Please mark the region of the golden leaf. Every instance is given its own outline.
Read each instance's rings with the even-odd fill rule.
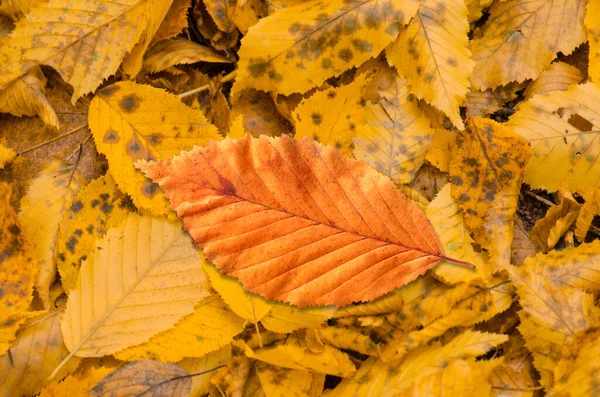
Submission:
[[[565,91],[570,88],[571,85],[577,84],[582,81],[584,77],[580,71],[575,67],[563,62],[554,62],[538,76],[539,77],[528,86],[523,95],[524,95],[525,99],[529,99],[538,94],[541,95],[545,95],[553,91]]]
[[[68,292],[76,287],[81,261],[91,254],[95,247],[94,243],[96,238],[101,239],[107,229],[116,226],[127,217],[127,213],[123,196],[117,189],[113,178],[109,175],[104,176],[93,180],[74,197],[69,207],[65,211],[60,224],[60,228],[54,253],[63,288]]]
[[[0,5],[0,14],[6,15],[10,17],[15,21],[19,19],[24,15],[28,13],[31,8],[35,7],[39,4],[44,2],[46,0],[4,0]]]
[[[585,188],[578,192],[585,201],[580,210],[576,223],[575,235],[579,241],[584,241],[590,227],[595,216],[600,215],[600,188]]]
[[[320,342],[343,350],[353,350],[362,354],[374,356],[377,356],[379,353],[377,344],[372,340],[370,336],[363,333],[357,328],[352,328],[327,326],[317,330],[315,330],[315,336]]]
[[[423,162],[434,132],[425,116],[411,97],[410,99],[405,79],[396,78],[390,89],[384,92],[380,92],[381,100],[376,104],[368,104],[364,117],[364,122],[360,123],[357,128],[354,153],[357,159],[361,159],[397,183],[406,183],[410,182]]]
[[[265,397],[294,396],[308,396],[312,385],[313,379],[317,375],[307,371],[301,370],[288,369],[274,366],[266,363],[257,363],[255,368],[261,384]]]
[[[439,265],[434,268],[433,273],[446,283],[455,284],[459,282],[469,282],[476,279],[487,280],[491,277],[493,270],[492,266],[472,247],[473,240],[465,224],[465,218],[458,205],[451,195],[450,184],[446,184],[426,209],[426,213],[438,235],[443,246],[445,254],[450,257],[476,264],[476,269],[469,269],[447,261],[441,261]]]
[[[489,88],[483,91],[473,90],[467,93],[466,98],[467,115],[470,117],[487,117],[500,110],[501,110],[506,103],[517,98],[517,92],[523,88],[524,84],[511,83],[504,86],[500,86],[493,90]]]
[[[198,148],[174,158],[157,163],[140,163],[141,168],[164,189],[171,204],[198,245],[223,274],[236,277],[244,284],[244,288],[273,300],[281,300],[301,306],[334,304],[340,306],[356,301],[372,300],[415,279],[443,258],[441,246],[426,216],[399,191],[389,179],[379,175],[364,163],[350,159],[331,147],[321,145],[309,139],[293,140],[288,137],[254,139],[248,136],[238,141],[227,139],[221,143],[212,142],[205,148]]]
[[[470,42],[475,66],[470,83],[477,89],[495,88],[513,81],[521,82],[527,79],[536,78],[546,68],[560,51],[567,55],[586,39],[583,23],[585,2],[580,0],[573,3],[568,0],[553,1],[539,0],[524,2],[517,0],[509,0],[493,4],[490,8],[488,21],[482,28],[481,34]]]
[[[511,263],[520,266],[528,257],[533,256],[537,253],[537,249],[531,240],[527,231],[526,230],[524,225],[520,218],[516,218],[514,225],[514,237],[511,246]]]
[[[236,27],[233,21],[237,10],[237,4],[235,0],[204,0],[203,2],[207,10],[218,29],[226,33],[230,33],[236,29]]]
[[[160,42],[160,41],[169,39],[178,35],[182,30],[188,26],[187,14],[191,4],[191,0],[173,0],[171,6],[153,38],[150,47],[154,44]]]
[[[185,316],[194,312],[194,305],[210,294],[205,285],[206,279],[201,267],[201,260],[188,235],[181,231],[179,225],[163,220],[130,214],[124,223],[117,227],[109,230],[103,240],[98,243],[97,249],[82,265],[77,288],[71,291],[61,325],[63,335],[71,356],[94,357],[116,353],[128,347],[145,342],[153,336],[172,327]]]
[[[115,371],[107,376],[92,389],[90,393],[90,397],[110,396],[115,397],[121,397],[143,395],[151,397],[174,396],[186,396],[190,393],[192,381],[187,371],[177,365],[170,363],[162,363],[157,361],[147,360],[143,360],[131,363]]]
[[[217,53],[213,49],[188,40],[180,39],[172,39],[159,42],[144,54],[142,69],[143,72],[148,72],[153,73],[162,71],[172,66],[182,64],[190,64],[198,62],[225,63],[231,63],[232,61]]]
[[[246,346],[242,346],[247,357],[268,363],[280,367],[307,371],[311,371],[343,377],[351,376],[357,370],[347,354],[326,344],[321,352],[315,353],[311,351],[293,334],[286,341],[253,350]]]
[[[554,250],[547,254],[538,254],[535,256],[527,259],[523,265],[523,269],[531,273],[536,273],[548,280],[549,282],[558,287],[573,287],[593,292],[600,290],[600,241],[595,241],[588,244],[582,244],[576,247],[570,247],[560,251]]]
[[[199,302],[193,313],[185,317],[172,328],[161,333],[151,338],[146,342],[114,354],[116,358],[125,361],[131,361],[145,359],[151,359],[166,362],[173,362],[181,360],[185,357],[201,357],[230,343],[244,328],[244,321],[227,308],[224,302],[216,293]]]
[[[438,344],[420,348],[410,353],[405,359],[389,363],[385,363],[375,358],[366,359],[352,378],[345,379],[334,389],[325,393],[323,397],[388,397],[395,396],[407,389],[419,378],[428,377],[440,372],[452,362],[478,356],[503,343],[509,338],[505,335],[476,332],[468,330],[457,336],[444,346]]]
[[[534,397],[537,375],[533,365],[531,355],[525,347],[523,339],[519,335],[515,336],[511,336],[507,346],[503,346],[505,353],[501,364],[493,370],[489,377],[489,383],[493,388],[491,397]]]
[[[530,151],[525,144],[525,140],[503,125],[488,119],[478,118],[471,118],[468,124],[467,130],[459,132],[452,148],[452,158],[449,171],[452,183],[452,195],[460,207],[465,213],[466,224],[469,229],[474,230],[482,226],[487,216],[488,209],[492,206],[494,198],[499,194],[508,191],[514,186],[515,180],[519,180],[530,155]]]
[[[75,397],[88,397],[92,388],[104,378],[116,369],[112,367],[101,367],[97,368],[92,368],[87,372],[70,375],[64,379],[59,383],[54,382],[43,389],[39,396],[42,397],[62,397],[66,396]]]
[[[44,87],[47,81],[39,67],[33,67],[26,74],[10,83],[0,91],[0,112],[5,112],[17,116],[38,116],[47,124],[55,128],[59,129],[59,123],[58,118],[52,107],[46,98]]]
[[[1,144],[0,145],[0,170],[4,169],[5,166],[9,164],[14,160],[17,155],[17,153],[12,149]]]
[[[596,0],[588,0],[585,12],[585,26],[587,29],[587,36],[589,44],[589,56],[588,73],[589,77],[593,82],[598,83],[600,82],[600,8],[600,1]]]
[[[566,91],[554,91],[545,96],[536,96],[518,106],[517,111],[505,125],[524,138],[534,151],[525,171],[524,182],[530,184],[533,189],[542,188],[550,191],[554,191],[565,186],[569,190],[575,191],[587,187],[595,187],[600,185],[600,149],[597,141],[600,134],[600,88],[591,83],[575,85]]]
[[[430,145],[425,157],[426,160],[441,171],[448,172],[449,168],[450,160],[452,156],[451,152],[453,143],[456,139],[457,135],[455,132],[440,128],[436,128]]]
[[[403,305],[403,299],[401,294],[396,290],[377,299],[371,302],[348,306],[337,309],[335,313],[335,317],[354,316],[367,316],[388,313],[400,310]]]
[[[156,185],[142,175],[134,166],[134,162],[141,159],[147,160],[162,159],[179,154],[181,150],[189,149],[196,145],[204,145],[210,140],[222,139],[215,127],[207,121],[202,112],[187,107],[175,96],[159,89],[130,82],[121,82],[102,89],[90,104],[88,120],[98,151],[106,155],[109,162],[110,172],[121,189],[130,195],[136,205],[156,215],[168,214],[168,204]]]
[[[51,381],[48,377],[56,366],[67,356],[68,351],[64,345],[60,327],[60,318],[61,310],[49,313],[44,313],[32,319],[25,325],[16,342],[10,349],[10,354],[5,354],[0,357],[0,395],[7,397],[22,395],[35,395],[41,391],[44,386],[48,385]],[[67,363],[57,374],[59,379],[75,371],[80,362],[80,358],[75,358]]]
[[[271,309],[266,316],[261,319],[261,324],[268,330],[279,333],[289,333],[302,328],[319,328],[325,322],[332,317],[335,311],[335,307],[331,306],[326,307],[310,308],[300,309],[291,305],[277,302]]]
[[[165,4],[168,0],[128,0],[118,3],[105,0],[88,0],[83,8],[66,0],[48,0],[31,9],[26,19],[19,20],[10,36],[0,43],[0,64],[3,68],[3,72],[0,76],[0,87],[4,88],[7,84],[24,75],[33,68],[41,64],[50,66],[59,72],[65,81],[73,86],[72,102],[99,86],[103,80],[115,72],[127,52],[131,50],[140,38],[148,25],[137,22],[150,19],[153,8],[161,4]]]
[[[378,53],[395,38],[399,30],[415,13],[418,3],[414,1],[390,0],[383,2],[373,0],[323,3],[319,0],[311,0],[276,11],[249,29],[248,33],[242,40],[238,73],[233,91],[238,92],[247,87],[287,94],[306,91],[315,86],[319,86],[326,80],[362,63]]]
[[[242,34],[246,35],[250,27],[254,25],[262,18],[268,15],[268,2],[260,0],[237,0],[237,7],[236,12],[233,18],[235,24]]]
[[[30,242],[40,266],[35,285],[36,289],[46,308],[52,307],[49,298],[49,289],[56,276],[56,265],[54,261],[55,250],[57,249],[57,239],[60,232],[60,223],[65,213],[71,205],[73,198],[81,188],[85,181],[74,167],[60,160],[55,160],[41,171],[31,184],[26,195],[21,202],[21,210],[19,215],[25,239]]]
[[[548,397],[574,397],[579,396],[594,395],[600,392],[600,339],[596,339],[582,347],[578,356],[571,370],[563,377],[557,380],[556,384],[547,394]]]
[[[191,374],[198,374],[228,363],[232,360],[231,350],[231,345],[227,345],[227,346],[199,358],[186,358],[178,362],[177,365],[188,371]],[[211,379],[214,373],[210,372],[206,374],[194,376],[192,378],[192,384],[190,396],[202,396],[208,393],[211,387]]]
[[[278,136],[292,132],[291,124],[279,113],[273,100],[268,93],[251,89],[247,89],[233,96],[231,100],[232,104],[231,115],[232,120],[242,116],[244,130],[253,136],[257,137],[263,134],[270,136]]]
[[[421,0],[415,16],[406,28],[402,29],[395,42],[385,50],[391,65],[397,68],[401,76],[407,79],[410,92],[444,112],[459,130],[465,129],[459,111],[459,107],[462,103],[469,88],[469,79],[474,65],[468,45],[469,41],[467,35],[469,28],[467,17],[467,8],[463,0]]]
[[[323,144],[334,146],[350,156],[352,155],[352,140],[357,132],[358,125],[363,122],[363,111],[362,107],[367,106],[361,97],[361,93],[366,83],[367,76],[363,74],[359,76],[350,84],[336,88],[330,88],[322,91],[318,91],[300,103],[293,112],[296,130],[295,139],[309,137]]]
[[[575,222],[582,206],[575,200],[570,192],[561,190],[559,195],[560,203],[548,209],[544,217],[537,220],[534,226],[530,232],[531,239],[539,251],[547,252],[555,246],[559,240],[571,227]]]

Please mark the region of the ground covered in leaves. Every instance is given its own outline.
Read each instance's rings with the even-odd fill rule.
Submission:
[[[0,396],[341,396],[473,396],[579,396],[600,394],[600,0],[119,0],[0,0]]]

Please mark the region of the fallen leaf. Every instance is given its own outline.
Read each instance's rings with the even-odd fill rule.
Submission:
[[[482,27],[481,35],[470,42],[475,66],[471,80],[471,85],[477,89],[495,88],[513,81],[521,82],[527,79],[536,78],[551,62],[558,52],[569,54],[586,39],[583,23],[585,2],[579,1],[573,4],[566,0],[554,1],[536,0],[528,2],[521,2],[517,0],[509,0],[493,4],[489,9],[489,17],[486,24]]]
[[[24,237],[31,245],[39,264],[39,272],[36,278],[35,288],[42,301],[45,308],[50,308],[52,303],[49,299],[49,289],[56,276],[56,265],[54,261],[54,254],[57,247],[57,239],[60,232],[60,223],[65,213],[71,205],[73,199],[83,185],[85,181],[73,166],[60,160],[55,160],[47,167],[41,171],[31,184],[27,193],[21,202],[21,209],[19,215]]]
[[[525,99],[529,99],[538,94],[545,95],[553,91],[565,91],[570,88],[571,85],[577,84],[585,78],[580,71],[575,67],[563,62],[557,62],[552,64],[540,74],[538,78],[529,85],[523,94]]]
[[[248,133],[255,137],[262,135],[273,136],[278,136],[292,132],[292,127],[288,121],[278,112],[272,98],[266,93],[251,89],[247,89],[233,96],[231,100],[232,104],[231,115],[231,121],[242,116],[244,130]]]
[[[217,53],[212,49],[193,42],[188,40],[180,39],[169,39],[158,43],[145,53],[142,68],[142,72],[147,72],[154,73],[162,71],[172,66],[182,64],[190,64],[198,62],[225,63],[231,63],[232,61]]]
[[[547,395],[548,397],[593,395],[600,391],[600,387],[598,383],[600,371],[600,342],[598,339],[582,347],[572,369],[563,378],[557,379],[557,382]]]
[[[43,389],[39,396],[42,397],[62,397],[66,396],[75,397],[86,397],[90,395],[92,388],[104,378],[116,369],[115,368],[109,367],[97,367],[85,372],[69,375],[59,383],[52,383]]]
[[[121,82],[102,89],[92,101],[89,111],[89,123],[98,151],[106,155],[109,163],[110,173],[123,191],[129,194],[136,205],[156,215],[168,214],[168,205],[157,186],[135,169],[134,162],[141,159],[147,160],[164,159],[179,154],[181,150],[190,149],[195,145],[204,145],[210,140],[221,139],[215,127],[207,121],[202,112],[187,107],[175,96],[159,89],[130,82]]]
[[[465,129],[459,111],[459,107],[464,100],[469,88],[469,78],[473,70],[474,63],[471,59],[467,34],[469,30],[467,18],[467,8],[462,0],[422,0],[416,14],[406,27],[401,30],[395,42],[385,49],[389,63],[397,68],[401,76],[407,79],[409,91],[444,112],[459,130]]]
[[[595,216],[600,215],[600,188],[586,188],[579,191],[579,194],[585,201],[581,207],[576,223],[575,235],[579,241],[584,241],[585,238],[589,230]]]
[[[17,154],[14,150],[1,144],[0,145],[0,169],[3,169],[14,160]]]
[[[185,358],[177,363],[177,365],[186,370],[191,374],[198,374],[218,367],[222,365],[227,365],[232,359],[231,350],[232,352],[231,345],[228,345],[216,351],[199,358]],[[208,374],[193,376],[190,396],[202,396],[209,392],[211,388],[211,379],[214,374],[213,372],[209,372]]]
[[[206,278],[201,268],[201,261],[188,236],[181,231],[179,225],[164,220],[130,214],[125,222],[115,228],[109,230],[103,240],[99,241],[95,251],[82,265],[77,288],[71,291],[61,325],[65,342],[70,352],[69,356],[94,357],[116,353],[128,347],[145,342],[153,336],[172,327],[185,316],[194,312],[194,305],[210,294],[205,285]]]
[[[559,195],[560,203],[548,209],[545,216],[537,221],[530,232],[531,239],[538,251],[547,252],[552,249],[571,227],[575,223],[582,205],[575,200],[570,192],[561,190]]]
[[[384,92],[380,92],[381,100],[376,104],[368,104],[364,117],[364,121],[357,126],[357,132],[354,141],[355,146],[354,153],[357,159],[361,159],[397,183],[406,183],[410,182],[423,162],[434,132],[427,119],[410,96],[405,79],[396,78],[390,89]]]
[[[152,47],[155,43],[175,37],[188,26],[188,10],[191,5],[191,0],[173,0],[171,6],[153,38],[150,47]]]
[[[192,382],[189,373],[181,367],[171,363],[162,363],[157,361],[147,360],[142,360],[131,363],[115,371],[106,377],[91,390],[90,397],[99,397],[104,396],[119,397],[145,395],[151,397],[185,396],[189,394]]]
[[[248,34],[242,38],[238,74],[232,91],[237,92],[249,87],[265,91],[272,91],[286,95],[296,92],[304,92],[313,87],[321,85],[328,78],[339,75],[346,70],[359,65],[378,53],[393,40],[400,29],[417,10],[418,2],[394,0],[383,3],[372,0],[367,0],[360,3],[350,2],[331,2],[323,3],[318,0],[311,0],[276,11],[249,29]]]
[[[587,29],[587,36],[589,44],[589,57],[588,74],[591,80],[596,83],[600,82],[600,16],[600,1],[596,0],[589,0],[587,4],[585,12],[585,26]]]
[[[301,306],[331,304],[339,306],[356,301],[372,300],[413,280],[443,258],[439,241],[425,215],[396,189],[391,181],[372,170],[364,163],[349,159],[331,147],[320,145],[309,139],[295,141],[283,135],[278,139],[248,137],[235,141],[228,139],[221,144],[212,143],[205,149],[196,149],[179,157],[157,163],[140,162],[140,166],[148,176],[162,187],[185,226],[206,256],[223,274],[236,277],[244,284],[244,288],[273,300],[281,300]],[[215,223],[224,225],[217,229],[208,226]],[[300,255],[295,253],[300,247],[307,253]],[[335,257],[326,254],[336,251]]]

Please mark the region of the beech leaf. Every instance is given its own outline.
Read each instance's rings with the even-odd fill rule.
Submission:
[[[372,300],[416,278],[444,258],[441,245],[424,213],[398,191],[390,180],[378,174],[363,162],[352,160],[330,147],[320,145],[309,139],[293,140],[288,137],[255,139],[248,136],[238,141],[227,139],[220,144],[212,142],[204,149],[198,148],[174,158],[156,163],[140,162],[140,166],[152,180],[160,185],[197,245],[204,249],[205,256],[224,274],[238,278],[247,290],[258,293],[272,300],[281,300],[301,306],[334,304],[340,306],[354,302]]]

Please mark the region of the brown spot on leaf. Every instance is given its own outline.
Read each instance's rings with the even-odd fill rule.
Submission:
[[[353,56],[353,52],[348,48],[344,48],[339,51],[338,56],[341,60],[345,62],[349,62],[352,60]]]
[[[144,196],[151,198],[158,193],[159,186],[157,184],[148,180],[143,183],[143,184],[141,188],[141,191]]]
[[[134,94],[130,94],[123,97],[123,98],[120,103],[121,108],[127,112],[131,113],[135,111],[139,106],[139,97],[138,97]]]
[[[120,141],[120,137],[116,131],[112,129],[108,129],[105,133],[103,137],[103,142],[109,144],[116,143]]]
[[[358,51],[362,53],[372,52],[373,50],[373,46],[367,40],[361,39],[353,39],[352,42],[353,47]]]
[[[113,95],[115,93],[120,90],[120,86],[114,85],[112,85],[104,88],[98,92],[98,96],[99,95],[103,97],[109,97]]]
[[[313,124],[318,125],[320,125],[322,121],[322,115],[318,113],[313,113],[311,116],[311,117]]]
[[[84,207],[83,203],[79,200],[78,200],[74,202],[73,203],[71,206],[70,211],[77,213]]]

